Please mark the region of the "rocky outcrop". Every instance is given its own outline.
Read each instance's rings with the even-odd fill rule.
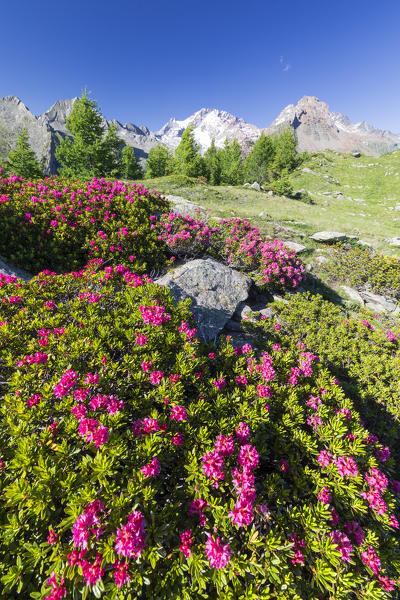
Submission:
[[[304,96],[296,105],[290,104],[285,108],[265,132],[272,135],[289,126],[293,129],[298,141],[299,150],[318,151],[329,149],[344,152],[353,152],[355,156],[359,156],[361,152],[368,155],[378,155],[396,150],[400,147],[400,136],[391,132],[376,129],[363,121],[354,124],[343,114],[336,112],[330,112],[328,104],[313,96]]]
[[[13,276],[26,282],[31,280],[34,276],[23,269],[17,267],[11,263],[5,263],[0,257],[0,274],[8,276]]]
[[[332,243],[346,240],[351,238],[344,233],[335,232],[321,231],[314,234],[310,236],[310,240],[311,239],[318,242]]]
[[[199,335],[206,341],[215,339],[235,312],[240,302],[247,299],[251,285],[251,281],[249,277],[220,263],[212,258],[193,260],[173,270],[154,282],[169,288],[176,301],[192,298],[192,309],[197,322]]]

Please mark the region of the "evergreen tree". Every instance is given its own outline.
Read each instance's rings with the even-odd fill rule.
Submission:
[[[7,161],[7,170],[9,173],[21,176],[27,179],[39,178],[43,176],[43,170],[29,144],[28,133],[26,129],[22,129],[17,140],[16,147],[10,151]]]
[[[61,165],[60,174],[67,177],[77,177],[81,179],[89,179],[93,177],[114,176],[118,172],[121,146],[122,144],[116,135],[115,126],[112,124],[104,136],[105,127],[103,118],[98,110],[96,101],[88,97],[85,90],[80,98],[76,101],[70,114],[66,119],[66,125],[73,138],[68,137],[62,140],[56,150],[55,155]]]
[[[203,174],[203,161],[200,152],[199,145],[195,143],[193,132],[193,126],[189,125],[184,131],[180,143],[176,149],[174,160],[174,169],[175,173],[182,174],[191,177],[196,177]]]
[[[246,181],[251,183],[256,181],[259,183],[263,183],[269,179],[275,153],[273,141],[272,141],[271,137],[261,133],[260,137],[256,141],[250,153],[245,160],[243,165],[244,173],[244,177]]]
[[[121,153],[124,142],[116,135],[116,124],[112,123],[109,127],[106,134],[99,144],[98,147],[97,169],[99,174],[108,177],[118,177],[120,170]]]
[[[164,144],[158,144],[158,145],[150,149],[146,165],[146,170],[145,174],[146,178],[160,177],[171,174],[173,171],[173,156],[169,149]]]
[[[141,179],[143,176],[143,171],[136,157],[132,146],[126,145],[123,149],[121,155],[120,167],[119,176],[123,179],[132,180],[137,179]]]
[[[277,174],[281,174],[283,171],[290,172],[300,164],[300,158],[297,152],[297,139],[289,126],[281,133],[273,138],[274,152],[275,154],[273,164],[273,169]]]
[[[231,143],[226,139],[224,144],[224,148],[219,153],[221,168],[221,174],[220,179],[222,184],[239,185],[243,182],[243,169],[241,152],[241,148],[236,138]]]
[[[221,180],[221,157],[220,152],[215,145],[215,141],[213,137],[210,145],[205,154],[203,159],[204,163],[204,168],[205,174],[208,180],[211,185],[219,185]]]

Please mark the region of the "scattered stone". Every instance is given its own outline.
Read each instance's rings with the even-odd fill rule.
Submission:
[[[400,247],[400,238],[391,238],[389,241],[389,245],[393,247]]]
[[[250,187],[251,184],[247,182],[244,184],[243,183],[243,187]]]
[[[11,263],[5,263],[0,257],[0,274],[8,276],[13,276],[18,278],[26,282],[30,281],[33,277],[33,275],[23,269],[17,267]]]
[[[361,157],[361,153],[358,151],[354,151],[353,150],[352,155],[355,158],[359,158]]]
[[[329,259],[325,256],[316,256],[315,261],[320,265],[321,265],[328,262]]]
[[[315,172],[309,168],[307,167],[301,168],[302,172],[316,175],[316,172]]]
[[[198,325],[198,333],[206,342],[214,339],[221,331],[234,313],[240,302],[247,299],[251,285],[251,279],[245,275],[220,263],[213,258],[192,260],[161,277],[154,281],[159,284],[169,288],[176,301],[183,300],[189,297],[192,301],[192,309]]]
[[[359,292],[364,301],[367,308],[379,314],[384,313],[388,313],[399,314],[399,307],[395,299],[376,294],[369,291],[364,292]]]
[[[270,189],[267,193],[268,196],[273,196],[274,194],[275,193],[271,190]]]
[[[250,188],[255,190],[257,191],[261,191],[261,188],[259,183],[258,182],[254,182],[250,187]]]
[[[335,232],[322,231],[314,234],[309,237],[315,241],[322,242],[331,243],[339,241],[343,241],[350,238],[346,234]]]
[[[166,199],[170,201],[176,211],[185,215],[188,214],[192,216],[196,216],[199,211],[204,211],[206,210],[203,206],[195,204],[195,203],[180,196],[170,195],[166,196]]]
[[[348,298],[362,305],[365,303],[362,297],[359,292],[355,289],[345,285],[342,285],[341,288]]]
[[[294,250],[295,250],[296,254],[299,254],[307,250],[307,247],[303,245],[296,242],[283,240],[285,245],[286,246],[291,249]]]

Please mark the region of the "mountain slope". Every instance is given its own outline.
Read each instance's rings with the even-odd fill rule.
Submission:
[[[265,131],[272,135],[287,127],[292,128],[299,142],[299,150],[318,151],[328,149],[344,152],[350,152],[356,149],[368,155],[377,155],[392,151],[400,147],[400,136],[387,131],[376,129],[363,121],[354,124],[345,116],[340,113],[329,111],[329,106],[315,97],[305,96],[295,105],[288,105]],[[124,124],[114,120],[104,121],[105,127],[115,124],[118,136],[126,143],[134,147],[136,156],[143,162],[147,157],[149,150],[161,142],[173,150],[179,145],[183,131],[188,125],[192,125],[195,139],[204,154],[214,137],[217,147],[222,147],[226,138],[230,140],[237,138],[246,155],[263,130],[227,112],[216,109],[203,108],[184,120],[170,119],[158,132],[152,132],[144,125],[138,126],[128,122]],[[31,145],[39,159],[44,158],[46,173],[56,173],[55,149],[60,137],[67,135],[66,118],[70,113],[77,98],[59,100],[40,116],[34,116],[24,104],[15,96],[0,97],[0,159],[4,159],[14,145],[19,132],[23,127],[27,128]]]

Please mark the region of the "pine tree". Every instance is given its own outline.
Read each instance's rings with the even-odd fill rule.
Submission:
[[[243,180],[243,170],[241,150],[239,143],[235,138],[231,143],[226,139],[224,144],[224,148],[220,151],[221,174],[220,179],[221,183],[231,185],[240,185]]]
[[[145,174],[146,178],[160,177],[171,174],[173,170],[173,156],[169,149],[164,144],[158,144],[158,145],[150,149],[146,164],[146,170]]]
[[[200,151],[199,145],[195,143],[193,132],[193,126],[188,126],[184,131],[180,143],[175,151],[174,164],[174,169],[175,173],[185,175],[189,177],[196,177],[203,174],[203,163]]]
[[[105,136],[99,144],[98,160],[97,167],[99,174],[108,177],[118,177],[120,170],[121,153],[124,142],[116,135],[116,124],[112,123],[109,127]]]
[[[260,137],[256,141],[250,153],[245,160],[243,165],[244,173],[244,177],[246,181],[252,183],[256,181],[261,184],[270,178],[270,174],[275,154],[274,145],[271,137],[261,133]]]
[[[123,149],[121,155],[120,167],[119,176],[123,179],[132,180],[137,179],[141,179],[143,176],[143,171],[136,157],[132,146],[126,145]]]
[[[297,152],[297,139],[289,126],[281,133],[273,138],[273,142],[275,154],[273,164],[273,168],[276,173],[279,174],[285,171],[288,172],[292,171],[300,162],[300,158]]]
[[[27,179],[39,178],[43,176],[43,170],[29,144],[28,133],[26,129],[22,129],[17,140],[16,147],[10,151],[7,161],[7,171],[12,174],[19,175]]]
[[[204,162],[204,168],[205,174],[208,180],[211,185],[219,185],[221,180],[221,159],[220,152],[215,145],[215,141],[213,137],[211,143],[211,144],[205,153],[203,160]]]
[[[66,119],[66,127],[72,135],[72,139],[67,137],[61,141],[55,152],[56,157],[61,165],[60,174],[67,177],[77,177],[83,179],[89,179],[93,177],[110,176],[115,176],[119,168],[120,152],[122,143],[116,135],[115,126],[112,124],[104,136],[105,125],[103,118],[98,109],[96,101],[88,97],[85,90],[80,98],[76,101],[70,114]]]

